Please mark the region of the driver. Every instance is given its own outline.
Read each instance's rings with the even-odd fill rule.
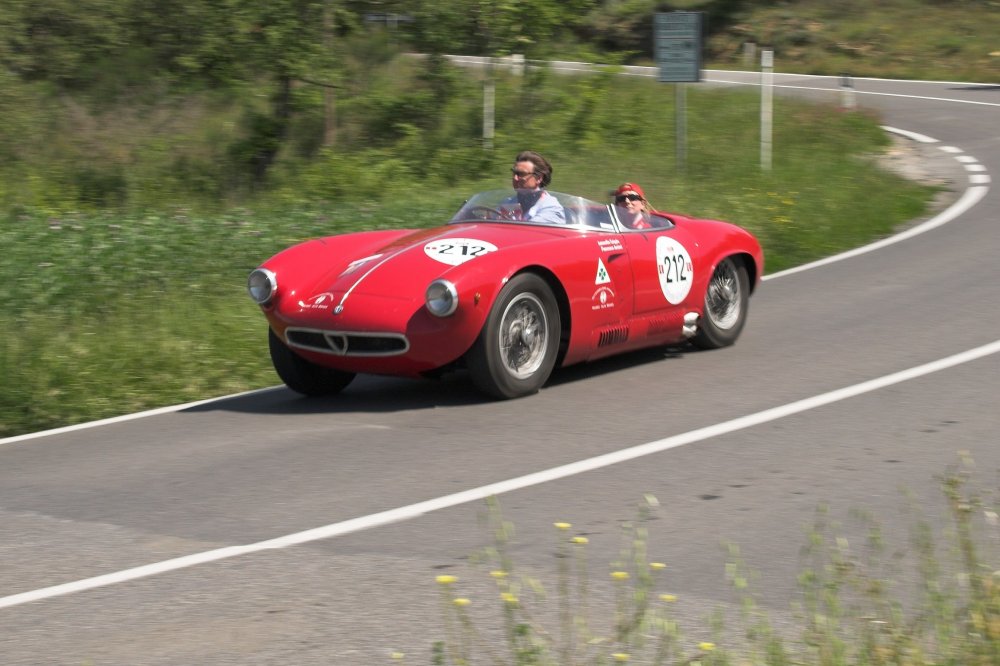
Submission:
[[[521,212],[520,219],[534,222],[554,224],[566,224],[565,210],[556,198],[544,189],[550,183],[553,169],[550,163],[539,154],[532,151],[522,151],[516,157],[512,170],[512,184],[517,196],[503,203],[519,203]]]

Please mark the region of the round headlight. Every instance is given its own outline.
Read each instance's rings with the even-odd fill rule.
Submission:
[[[458,296],[456,288],[449,280],[439,279],[431,283],[426,290],[426,308],[434,315],[440,317],[445,317],[454,313],[457,308],[458,302]]]
[[[253,301],[260,305],[266,305],[272,298],[277,288],[277,283],[275,274],[270,270],[262,268],[257,268],[251,272],[248,278],[247,287],[249,295]]]

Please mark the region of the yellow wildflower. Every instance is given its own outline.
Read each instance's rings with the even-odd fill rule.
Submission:
[[[666,564],[661,562],[651,562],[649,565],[651,569],[656,570],[661,570],[666,568]]]
[[[443,585],[448,585],[457,582],[458,578],[452,575],[438,575],[436,578],[436,582]]]
[[[709,652],[715,649],[715,644],[710,642],[700,642],[699,645],[699,649],[705,652]]]
[[[624,653],[618,652],[611,655],[616,662],[625,662],[629,661],[630,657],[629,653]]]
[[[666,594],[660,594],[659,597],[662,601],[670,603],[677,601],[677,596],[673,594],[669,594],[665,593]]]
[[[453,601],[454,605],[461,607],[467,606],[472,602],[467,598],[455,598]]]
[[[572,543],[577,544],[586,544],[590,542],[586,537],[580,536],[576,536],[571,539]]]
[[[513,594],[509,592],[505,592],[501,594],[501,598],[504,602],[515,606],[518,602],[518,598]]]
[[[555,522],[554,525],[557,529],[562,530],[567,530],[572,527],[571,523],[565,522]]]
[[[622,571],[615,571],[610,574],[613,579],[623,581],[628,580],[630,576],[628,572]]]
[[[508,576],[508,572],[501,570],[494,570],[490,572],[490,576],[494,578],[500,579],[504,578]]]

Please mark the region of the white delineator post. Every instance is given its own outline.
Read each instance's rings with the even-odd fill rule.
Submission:
[[[852,77],[847,74],[841,74],[841,108],[844,110],[854,110],[856,107],[855,89]]]
[[[761,60],[762,69],[761,76],[761,168],[766,171],[770,171],[772,167],[773,102],[773,50],[763,50]]]

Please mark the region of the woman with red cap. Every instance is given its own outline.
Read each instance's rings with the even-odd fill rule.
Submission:
[[[640,229],[652,228],[648,218],[652,208],[646,199],[643,190],[638,184],[625,182],[614,193],[614,201],[619,210],[619,217],[629,228]]]

